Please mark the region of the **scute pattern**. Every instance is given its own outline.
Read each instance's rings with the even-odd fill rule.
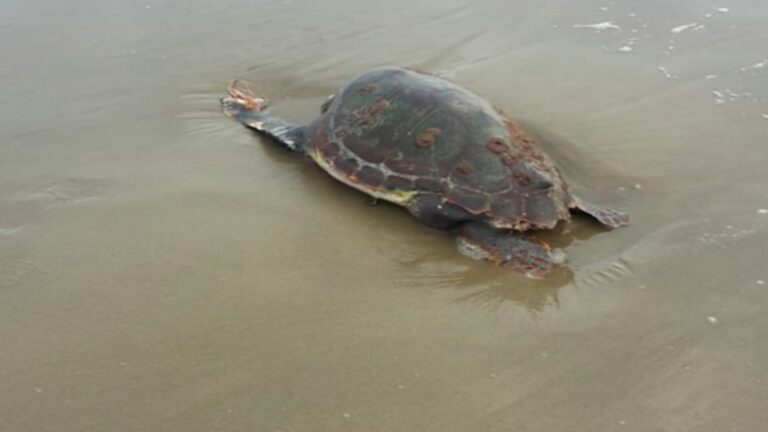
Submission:
[[[444,200],[467,210],[472,214],[485,216],[493,226],[508,228],[550,228],[560,220],[569,219],[567,187],[553,162],[535,146],[532,139],[515,123],[501,115],[482,98],[450,82],[434,76],[405,69],[385,68],[367,72],[354,79],[336,95],[327,110],[314,124],[313,157],[335,177],[347,180],[353,186],[403,205],[405,200],[423,193],[441,193]]]

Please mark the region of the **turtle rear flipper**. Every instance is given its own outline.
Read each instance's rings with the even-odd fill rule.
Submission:
[[[630,218],[628,214],[623,212],[598,205],[587,202],[576,196],[571,196],[572,201],[570,206],[572,209],[576,209],[593,217],[604,226],[607,228],[613,229],[630,224]]]
[[[255,97],[249,88],[238,89],[238,80],[232,80],[228,86],[228,95],[221,100],[224,114],[235,119],[243,125],[267,136],[288,150],[297,153],[303,153],[305,127],[291,124],[269,114],[264,111],[267,106],[267,99]]]
[[[463,254],[476,259],[487,259],[499,265],[506,266],[528,277],[536,279],[543,277],[566,260],[565,253],[559,249],[552,250],[549,246],[542,242],[518,233],[501,231],[479,222],[467,222],[460,227],[458,233],[458,249]]]

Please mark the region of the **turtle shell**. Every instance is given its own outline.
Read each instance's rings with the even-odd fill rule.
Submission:
[[[486,218],[493,226],[519,229],[552,227],[560,220],[569,218],[568,206],[570,199],[565,182],[552,161],[517,124],[506,118],[484,99],[444,79],[408,69],[384,68],[367,72],[352,80],[337,93],[321,117],[313,124],[308,152],[314,160],[334,177],[370,195],[406,206],[418,195],[434,194],[480,218]]]

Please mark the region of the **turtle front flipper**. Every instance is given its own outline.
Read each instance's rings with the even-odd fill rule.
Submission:
[[[239,80],[232,80],[227,87],[228,95],[221,100],[224,113],[248,127],[267,136],[288,150],[297,153],[303,153],[303,147],[305,139],[305,127],[291,124],[272,116],[264,111],[267,106],[267,99],[255,97],[248,87],[238,88]]]
[[[570,208],[576,209],[593,217],[604,226],[609,229],[613,229],[630,224],[630,218],[628,214],[623,212],[594,204],[587,202],[580,198],[572,195]]]
[[[480,222],[467,222],[460,227],[458,233],[458,249],[463,254],[476,259],[487,259],[499,265],[505,266],[534,279],[542,278],[559,265],[565,262],[566,257],[564,252],[559,249],[552,250],[547,244],[516,232],[499,230]]]

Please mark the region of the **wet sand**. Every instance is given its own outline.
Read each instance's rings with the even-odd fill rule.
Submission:
[[[0,425],[2,431],[550,431],[763,431],[768,420],[768,270],[764,256],[768,237],[768,6],[759,0],[527,2],[448,0],[438,3],[328,1],[76,1],[42,4],[10,0],[0,15],[0,166]],[[479,93],[528,126],[560,164],[575,189],[589,199],[630,212],[634,225],[607,233],[584,217],[541,237],[569,253],[568,267],[539,282],[457,254],[451,235],[425,229],[393,205],[370,206],[366,197],[334,181],[313,165],[285,154],[221,115],[218,99],[230,77],[245,77],[272,100],[273,111],[295,122],[312,120],[324,98],[357,73],[379,65],[403,65],[433,71]]]

